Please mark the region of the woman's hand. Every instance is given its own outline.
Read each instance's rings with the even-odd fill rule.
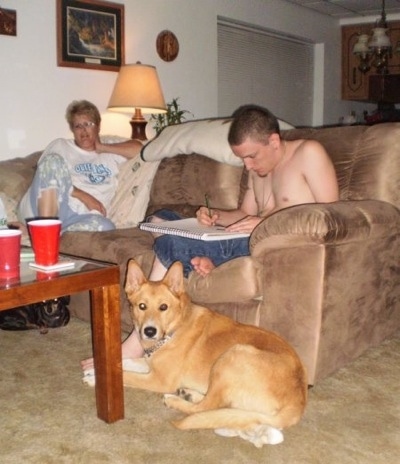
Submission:
[[[106,152],[107,152],[107,146],[101,143],[100,139],[98,137],[95,142],[95,151],[99,154]]]

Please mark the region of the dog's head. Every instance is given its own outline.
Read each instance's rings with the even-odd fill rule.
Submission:
[[[172,335],[184,317],[189,307],[190,302],[189,298],[184,289],[183,274],[182,263],[176,262],[170,267],[163,280],[155,282],[147,280],[138,264],[133,259],[128,262],[128,267],[125,286],[125,290],[131,307],[133,322],[142,342],[147,346],[149,341],[153,342],[161,339],[167,335]]]

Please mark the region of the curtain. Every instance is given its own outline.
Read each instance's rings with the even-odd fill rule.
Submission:
[[[229,116],[239,106],[244,104],[253,103],[266,107],[278,117],[296,126],[307,126],[312,125],[314,75],[314,45],[291,37],[284,36],[265,30],[219,19],[218,24],[218,111],[220,116]]]

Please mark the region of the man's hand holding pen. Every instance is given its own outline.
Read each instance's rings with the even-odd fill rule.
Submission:
[[[245,215],[238,219],[231,216],[227,217],[225,215],[230,213],[225,213],[220,210],[211,208],[207,194],[205,196],[205,205],[199,208],[196,213],[197,220],[202,224],[208,226],[212,226],[219,225],[221,229],[223,229],[229,232],[251,233],[254,229],[263,219],[261,217],[249,215]],[[225,223],[230,220],[234,222],[228,222],[228,225],[223,226],[221,222]]]
[[[232,232],[251,233],[254,229],[263,219],[257,216],[248,215],[225,227],[222,226],[220,227],[228,232]],[[220,225],[220,211],[216,209],[211,209],[211,218],[210,215],[210,211],[208,207],[202,206],[197,210],[196,215],[197,219],[200,223],[204,225],[211,226]]]
[[[211,226],[216,225],[220,216],[218,210],[214,210],[209,208],[206,206],[202,206],[197,210],[196,215],[197,219],[200,223],[204,225]]]
[[[220,211],[211,209],[209,198],[207,194],[205,194],[205,206],[200,207],[197,211],[196,214],[197,219],[201,224],[209,226],[215,226],[220,216],[219,212]]]

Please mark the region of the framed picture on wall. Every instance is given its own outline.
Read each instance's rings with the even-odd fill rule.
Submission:
[[[120,66],[124,64],[124,5],[100,0],[57,0],[57,62],[58,66],[72,67],[113,71],[119,71]]]
[[[0,8],[0,34],[4,35],[17,36],[17,25],[16,23],[17,19],[17,14],[16,10],[12,10],[8,9]]]

